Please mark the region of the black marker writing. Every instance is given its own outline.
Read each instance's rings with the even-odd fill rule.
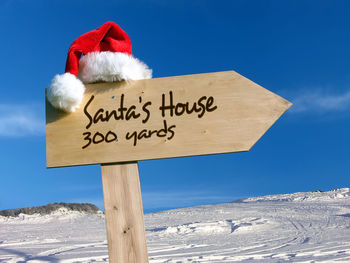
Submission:
[[[131,133],[127,132],[125,138],[128,140],[132,140],[133,142],[133,146],[136,146],[139,140],[151,138],[154,133],[157,137],[168,137],[165,139],[170,140],[174,137],[175,133],[174,129],[176,128],[176,125],[174,125],[168,126],[166,120],[164,120],[163,123],[163,128],[162,128],[158,130],[150,130],[144,129],[139,132],[135,131]]]
[[[95,132],[93,136],[91,138],[92,133],[90,132],[83,132],[84,140],[88,142],[81,148],[83,149],[87,148],[91,143],[96,144],[102,143],[103,142],[110,143],[116,141],[118,141],[117,134],[111,131],[108,131],[105,135],[99,132]]]
[[[179,102],[174,104],[173,93],[171,90],[169,93],[169,103],[166,102],[166,95],[162,93],[162,104],[159,108],[160,112],[161,110],[162,117],[166,117],[166,113],[168,110],[170,118],[171,117],[176,116],[180,116],[186,113],[187,114],[191,114],[194,112],[198,113],[198,118],[202,118],[206,112],[211,112],[217,109],[217,106],[213,106],[214,102],[214,97],[210,96],[211,97],[203,96],[197,100],[199,101],[192,103],[187,102],[183,103]]]
[[[146,102],[143,106],[142,108],[143,110],[146,114],[146,118],[142,120],[142,123],[145,123],[149,120],[150,116],[150,111],[146,108],[152,104],[149,100],[149,102]]]

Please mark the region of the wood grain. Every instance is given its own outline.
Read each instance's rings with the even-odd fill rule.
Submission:
[[[143,213],[141,193],[139,178],[138,167],[137,162],[122,164],[110,164],[101,166],[103,187],[105,211],[109,258],[109,262],[114,263],[148,263],[148,256],[146,242]]]
[[[172,77],[116,83],[101,83],[86,85],[86,91],[81,108],[69,115],[56,110],[47,102],[46,115],[46,133],[47,167],[54,167],[106,163],[122,162],[175,157],[222,153],[248,151],[269,128],[292,104],[233,71]],[[169,105],[170,97],[170,91],[173,95],[174,104],[179,102],[191,105],[195,102],[199,105],[199,99],[205,95],[207,103],[210,96],[214,99],[212,107],[217,106],[214,111],[207,112],[199,119],[199,113],[184,114],[180,116],[170,116],[170,111],[165,111],[165,118],[159,108],[162,104],[162,94],[164,94],[165,103]],[[97,117],[97,123],[93,123],[87,128],[89,121],[84,109],[93,116],[100,108],[105,113],[117,110],[124,95],[124,107],[134,105],[139,118],[127,120],[123,119],[116,120],[112,118],[108,121],[100,121]],[[159,136],[154,132],[150,138],[142,137],[134,147],[132,139],[127,141],[126,135],[135,131],[139,134],[145,131],[150,132],[164,128],[164,121],[168,122],[167,127],[174,125],[174,136],[170,139],[170,131],[163,137],[162,131]],[[92,135],[98,133],[105,135],[110,131],[117,134],[118,139],[108,143],[91,144],[85,148],[81,148],[89,141],[84,139],[84,133],[89,131]],[[147,108],[151,114],[146,123],[141,122],[147,118],[146,112],[141,109],[148,100],[152,103]],[[93,95],[93,100],[89,103]]]

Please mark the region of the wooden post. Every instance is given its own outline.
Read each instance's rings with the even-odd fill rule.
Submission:
[[[148,263],[148,258],[144,222],[143,210],[139,177],[137,161],[128,163],[112,164],[101,164],[103,189],[108,246],[109,258],[109,262],[114,263]]]

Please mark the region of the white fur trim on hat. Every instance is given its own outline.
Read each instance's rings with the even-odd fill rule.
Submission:
[[[79,71],[78,78],[82,80],[84,83],[105,82],[112,82],[124,80],[133,80],[148,79],[152,77],[152,70],[148,68],[148,66],[139,60],[130,55],[124,53],[116,52],[112,52],[106,51],[104,52],[92,52],[85,55],[80,59],[79,66]]]
[[[79,106],[83,98],[85,88],[82,82],[74,75],[70,73],[65,73],[61,75],[56,75],[52,81],[48,89],[47,96],[50,103],[55,107],[67,112],[74,112]]]

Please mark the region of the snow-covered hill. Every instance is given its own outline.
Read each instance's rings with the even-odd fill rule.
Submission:
[[[154,263],[165,262],[350,262],[350,188],[345,188],[327,192],[311,192],[250,198],[231,203],[179,209],[145,215],[145,220],[150,261]],[[27,215],[21,214],[17,217],[0,217],[0,262],[108,262],[104,217],[102,213],[91,214],[63,209],[47,215]]]
[[[258,197],[249,198],[241,200],[240,201],[245,203],[250,202],[256,202],[275,201],[302,202],[324,202],[338,200],[345,198],[347,201],[350,197],[350,188],[343,188],[341,189],[337,189],[326,192],[319,191],[307,192],[302,192],[290,194],[273,195]]]

